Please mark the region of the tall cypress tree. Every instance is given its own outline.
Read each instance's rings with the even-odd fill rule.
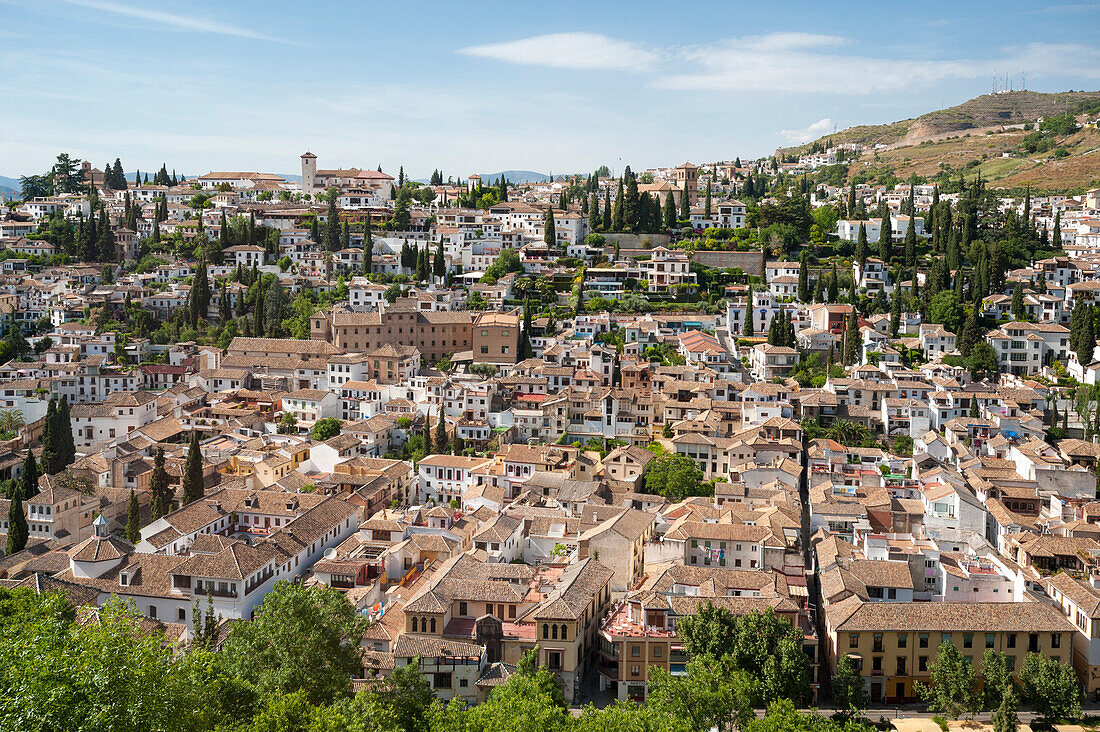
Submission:
[[[664,226],[668,229],[673,229],[676,225],[676,214],[674,197],[671,192],[667,192],[665,197],[664,212]]]
[[[878,255],[884,262],[889,263],[892,249],[892,229],[890,216],[888,211],[883,214],[880,223],[880,233],[878,243]]]
[[[708,182],[705,194],[704,213],[704,217],[709,223],[712,213],[712,186],[710,182]]]
[[[808,280],[808,254],[804,251],[800,258],[800,263],[798,279],[798,299],[802,302],[806,302],[810,296]]]
[[[16,488],[10,500],[8,515],[8,528],[6,548],[6,554],[10,555],[25,548],[29,535],[29,530],[23,507],[23,496],[20,488]]]
[[[610,232],[612,229],[611,208],[612,208],[610,200],[610,191],[609,189],[605,191],[604,204],[602,214],[602,222],[601,229],[605,232]]]
[[[66,397],[62,396],[58,406],[55,425],[55,437],[57,448],[57,453],[61,461],[56,472],[59,472],[74,461],[76,456],[75,442],[73,437],[70,407]]]
[[[855,257],[861,268],[866,264],[867,256],[867,239],[865,223],[861,222],[859,227]]]
[[[189,504],[203,497],[204,491],[203,465],[198,433],[193,431],[186,459],[182,480],[182,485],[185,503]]]
[[[588,226],[591,232],[596,232],[601,228],[602,222],[599,205],[599,197],[595,192],[590,195],[588,215]]]
[[[58,459],[57,444],[57,438],[54,434],[57,414],[57,404],[55,398],[51,398],[48,404],[46,415],[44,419],[41,440],[43,448],[41,455],[41,466],[43,471],[48,474],[53,474],[57,472]]]
[[[336,206],[336,197],[330,195],[327,208],[325,246],[330,251],[337,251],[340,247],[340,224],[339,217]]]
[[[25,498],[31,498],[39,492],[38,482],[39,480],[39,471],[38,466],[32,451],[29,450],[23,466],[23,474],[21,478],[20,489],[21,495]]]
[[[373,271],[373,242],[371,222],[369,211],[364,221],[364,246],[363,269],[363,275],[371,275]]]
[[[442,239],[438,242],[433,262],[433,277],[438,280],[444,278],[446,271],[446,262],[444,256],[443,243]]]
[[[132,544],[137,544],[140,539],[140,516],[138,500],[133,489],[131,489],[128,503],[126,527],[125,528],[127,540]]]
[[[910,214],[904,244],[904,260],[907,267],[915,268],[917,263],[915,223],[915,215]]]
[[[620,232],[624,231],[625,222],[624,215],[624,188],[622,178],[618,183],[618,192],[613,206],[611,226],[612,231],[616,232]]]
[[[545,213],[544,220],[544,243],[549,247],[556,247],[556,228],[554,215],[552,206],[548,206]]]
[[[150,490],[152,497],[152,518],[156,520],[169,512],[173,495],[169,485],[169,478],[165,466],[165,458],[163,448],[158,447],[154,460],[154,466],[150,484]]]
[[[679,214],[680,220],[686,221],[690,220],[690,197],[686,183],[684,189],[681,193],[680,198],[680,209]]]
[[[859,334],[856,314],[854,310],[849,315],[845,336],[845,361],[846,365],[851,365],[857,362],[860,347]]]
[[[753,301],[753,289],[750,283],[747,295],[745,313],[745,317],[743,325],[743,335],[746,337],[755,337]]]

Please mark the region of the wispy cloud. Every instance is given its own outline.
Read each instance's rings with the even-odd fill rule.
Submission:
[[[932,87],[948,80],[985,78],[995,69],[1018,69],[1032,78],[1063,76],[1068,68],[1079,78],[1100,79],[1100,48],[1078,44],[1035,43],[1008,49],[1000,57],[981,59],[888,58],[854,53],[851,40],[838,36],[796,32],[783,32],[733,38],[706,45],[673,47],[658,53],[633,42],[593,33],[554,34],[460,49],[460,53],[517,64],[566,69],[653,72],[651,84],[654,88],[684,91],[712,91],[802,93],[827,93],[850,96],[869,95]]]
[[[1100,10],[1100,3],[1092,2],[1086,3],[1078,3],[1053,5],[1030,11],[1030,14],[1051,14],[1055,15],[1097,11]]]
[[[295,42],[273,36],[246,28],[227,24],[201,15],[187,16],[163,11],[143,6],[134,6],[103,0],[62,0],[62,2],[94,10],[152,22],[174,29],[221,35],[292,45],[300,45]]]
[[[542,35],[511,41],[462,48],[457,52],[467,55],[493,59],[516,64],[540,66],[563,69],[588,70],[646,71],[655,67],[659,59],[658,54],[632,42],[615,39],[601,34],[585,32],[567,32]]]
[[[823,118],[802,129],[790,130],[785,129],[780,131],[780,135],[792,144],[801,144],[821,137],[833,130],[834,124],[832,118]]]

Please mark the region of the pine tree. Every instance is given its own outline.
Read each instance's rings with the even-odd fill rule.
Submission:
[[[133,489],[131,488],[128,506],[126,528],[125,527],[127,541],[133,544],[137,544],[140,540],[140,517],[138,500]]]
[[[10,500],[8,515],[8,527],[6,549],[6,554],[9,556],[24,549],[29,537],[29,530],[23,507],[23,496],[20,488],[16,488]]]
[[[182,480],[182,486],[185,504],[189,504],[203,497],[205,490],[204,486],[203,465],[198,432],[193,432],[186,459]]]

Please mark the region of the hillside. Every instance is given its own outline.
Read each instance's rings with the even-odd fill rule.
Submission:
[[[906,146],[967,132],[983,133],[990,128],[1033,122],[1038,118],[1079,111],[1100,104],[1100,91],[1077,91],[1050,93],[1021,91],[999,94],[983,95],[949,108],[927,113],[919,117],[881,125],[863,125],[849,128],[822,138],[816,142],[878,144]],[[808,143],[801,146],[777,149],[777,155],[798,154],[808,151],[814,143]]]

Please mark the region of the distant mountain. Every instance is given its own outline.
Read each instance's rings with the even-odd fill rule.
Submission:
[[[19,179],[4,176],[0,176],[0,195],[7,197],[15,197],[19,195],[21,191],[21,187]]]
[[[505,179],[513,183],[537,183],[549,181],[549,175],[527,170],[507,170],[494,173],[478,173],[482,180],[483,184],[487,185],[499,179],[502,174]]]

